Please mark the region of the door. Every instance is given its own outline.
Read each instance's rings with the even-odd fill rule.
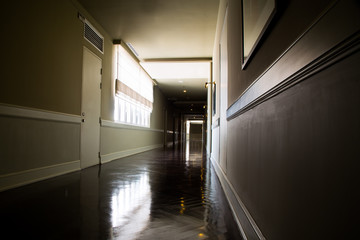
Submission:
[[[100,58],[93,53],[88,49],[84,47],[83,54],[83,66],[82,89],[82,109],[81,138],[80,153],[81,167],[82,169],[99,163],[100,135],[100,107],[101,91],[100,87],[102,62]]]

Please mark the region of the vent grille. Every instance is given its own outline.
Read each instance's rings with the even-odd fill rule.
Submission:
[[[95,47],[102,53],[103,53],[103,51],[104,39],[102,35],[98,33],[98,31],[87,21],[85,21],[84,26],[84,38],[86,39]]]

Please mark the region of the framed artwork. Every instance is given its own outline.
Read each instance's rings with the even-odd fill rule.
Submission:
[[[242,0],[242,33],[243,37],[242,56],[242,69],[245,69],[257,46],[260,40],[267,28],[272,19],[275,14],[276,8],[276,0]]]

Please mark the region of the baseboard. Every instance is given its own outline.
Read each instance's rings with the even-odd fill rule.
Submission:
[[[158,148],[163,147],[163,144],[155,144],[157,145],[153,145],[137,148],[135,148],[127,150],[116,152],[108,154],[101,155],[101,164],[107,163],[117,159],[122,158],[139,153],[151,150]]]
[[[260,230],[253,219],[243,203],[240,198],[235,191],[232,185],[229,181],[219,165],[216,160],[211,157],[210,159],[212,164],[219,179],[222,187],[234,216],[237,223],[242,236],[245,240],[250,239],[259,239],[263,240],[266,238],[262,234]]]
[[[23,171],[4,175],[0,175],[0,191],[2,191],[32,183],[50,178],[64,174],[80,170],[80,160],[59,164],[33,169]]]

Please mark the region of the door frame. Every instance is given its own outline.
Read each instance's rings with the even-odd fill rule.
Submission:
[[[81,169],[96,165],[101,163],[100,158],[100,146],[101,148],[100,139],[100,133],[101,107],[101,93],[102,71],[102,59],[87,47],[83,46],[83,52],[82,77],[81,100],[81,114],[82,122],[81,120],[80,139],[80,163]],[[96,129],[98,134],[98,139],[93,141],[97,141],[99,144],[95,143],[96,151],[96,155],[97,161],[85,161],[83,152],[85,148],[89,149],[89,146],[85,147],[84,142],[84,125],[86,118],[89,114],[85,113],[84,106],[85,105],[84,92],[86,82],[85,75],[86,68],[85,57],[86,52],[88,53],[96,59],[99,60],[100,66],[99,72],[100,76],[100,80],[98,83],[99,94],[95,94],[91,95],[93,99],[96,95],[99,95],[97,100],[98,106],[97,110],[99,114],[97,122],[98,124],[92,126],[92,130],[96,125]]]

